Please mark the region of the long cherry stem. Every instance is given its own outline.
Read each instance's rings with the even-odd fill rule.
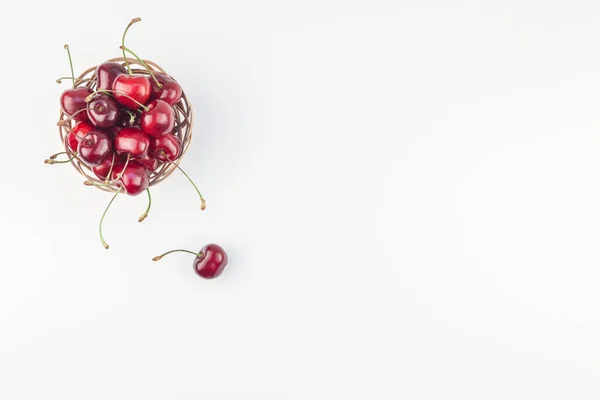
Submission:
[[[136,23],[141,21],[141,18],[138,17],[131,20],[124,32],[122,38],[122,43],[121,48],[123,53],[123,57],[125,61],[126,67],[130,76],[132,73],[132,71],[128,61],[127,58],[125,51],[125,38],[128,31],[131,26]]]
[[[162,84],[158,81],[153,72],[150,68],[145,61],[144,61],[135,53],[130,49],[124,46],[124,45],[120,47],[123,51],[123,52],[127,51],[128,52],[132,55],[144,66],[151,76],[159,88],[162,88]]]
[[[195,189],[199,196],[201,201],[201,210],[205,210],[206,206],[206,202],[199,190],[198,188],[192,180],[184,170],[176,163],[169,159],[163,149],[160,151],[168,161],[170,163],[179,169],[192,185]]]
[[[112,93],[116,93],[129,99],[133,101],[146,111],[150,110],[149,109],[148,107],[133,98],[125,93],[125,92],[106,89],[100,89],[85,98],[85,103],[89,103],[96,94],[99,93],[107,94]]]
[[[91,82],[95,81],[94,79],[78,78],[76,78],[76,81],[80,83],[81,82]],[[58,84],[61,84],[63,79],[64,80],[67,79],[71,80],[73,78],[71,77],[61,77],[56,80],[57,85]]]
[[[151,194],[149,188],[146,189],[146,190],[148,197],[148,205],[146,211],[140,217],[138,221],[140,223],[146,219],[150,210],[152,202]]]
[[[167,255],[176,252],[183,252],[191,254],[196,256],[200,258],[202,258],[204,257],[204,253],[196,253],[188,250],[182,249],[175,249],[177,250],[172,250],[165,253],[161,255],[157,256],[152,259],[154,261],[158,261]]]
[[[104,183],[107,184],[109,183],[112,172],[114,165],[116,155],[117,154],[113,152],[112,158],[111,165],[108,172],[106,177]]]
[[[50,156],[50,157],[43,162],[46,164],[57,164],[68,163],[75,159],[77,157],[77,153],[74,153],[72,157],[66,160],[58,161],[55,160],[58,155],[65,154],[70,154],[67,152],[60,152]]]
[[[102,231],[103,222],[106,214],[111,205],[117,196],[121,191],[123,187],[120,187],[115,194],[108,204],[103,214],[102,215],[99,225],[99,233],[102,244],[105,249],[109,249],[109,246],[104,239]]]
[[[74,70],[71,56],[70,49],[68,44],[65,44],[64,47],[67,51],[71,72],[71,76],[73,87],[74,89],[75,87],[75,83]]]
[[[66,123],[67,122],[71,120],[78,114],[85,111],[87,112],[88,108],[86,107],[74,113],[63,120],[59,120],[57,123],[58,126],[64,126]],[[65,115],[67,115],[66,113]]]

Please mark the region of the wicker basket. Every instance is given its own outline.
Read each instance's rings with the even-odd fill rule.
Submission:
[[[179,164],[187,150],[191,142],[192,136],[193,114],[191,105],[183,92],[180,101],[173,107],[175,116],[175,125],[173,134],[179,138],[182,144],[182,151],[181,156],[174,163]],[[98,179],[90,167],[85,164],[70,148],[67,141],[67,135],[77,121],[70,119],[61,126],[59,124],[59,133],[69,158],[75,156],[71,162],[77,171],[88,180],[102,185],[105,181]],[[176,167],[170,163],[162,163],[156,170],[151,173],[150,178],[149,186],[154,186],[163,180],[173,172]],[[96,86],[96,65],[83,72],[75,81],[75,86],[86,86],[94,90]],[[131,65],[133,73],[149,75],[149,72],[143,67],[139,61],[135,59],[127,58],[127,62]],[[168,75],[162,68],[152,61],[144,60],[145,63],[155,72],[163,73]],[[119,188],[114,185],[108,186],[103,186],[93,185],[104,191],[116,192]],[[107,60],[111,62],[116,62],[124,64],[125,59],[121,57]],[[67,120],[68,115],[61,111],[59,117],[60,121]],[[141,67],[136,69],[134,65]]]

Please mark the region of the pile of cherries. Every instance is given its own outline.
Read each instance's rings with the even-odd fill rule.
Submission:
[[[141,223],[147,216],[151,206],[150,175],[165,163],[170,163],[181,171],[194,187],[201,200],[201,210],[205,209],[205,200],[195,184],[176,162],[182,156],[182,143],[174,133],[176,111],[174,107],[181,99],[183,91],[179,83],[170,76],[153,71],[147,64],[125,45],[125,37],[130,27],[142,19],[134,18],[125,29],[120,49],[123,53],[124,64],[113,62],[105,62],[97,66],[95,76],[88,80],[79,78],[78,83],[91,82],[88,86],[77,86],[69,46],[65,45],[69,59],[73,87],[64,91],[60,97],[60,106],[67,118],[59,120],[58,125],[67,128],[66,143],[71,152],[61,152],[53,155],[44,162],[48,164],[68,163],[76,158],[87,165],[99,179],[100,183],[90,180],[84,182],[87,186],[110,187],[118,188],[101,217],[99,230],[101,242],[105,248],[109,248],[102,234],[103,220],[110,206],[120,192],[135,196],[145,191],[148,195],[148,209],[139,219]],[[227,255],[219,245],[209,244],[196,253],[185,250],[174,250],[152,259],[156,262],[165,255],[177,251],[182,251],[195,254],[194,268],[198,275],[205,278],[213,278],[219,276],[227,263]],[[127,59],[126,52],[136,58],[149,74],[134,74]],[[57,161],[57,157],[63,153],[71,156],[66,160]]]

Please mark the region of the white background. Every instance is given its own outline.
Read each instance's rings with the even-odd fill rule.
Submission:
[[[600,35],[600,4],[595,1],[504,0],[500,1],[202,1],[22,2],[4,5],[0,16],[2,151],[0,298],[0,399],[19,399],[598,399],[600,395]],[[143,225],[136,220],[145,207],[145,197],[118,197],[104,223],[111,250],[104,251],[97,236],[97,223],[110,195],[84,185],[71,165],[46,166],[42,160],[60,149],[56,123],[61,88],[53,80],[70,72],[63,44],[70,43],[77,72],[119,54],[120,34],[130,19],[139,15],[144,21],[131,29],[127,44],[143,57],[157,61],[181,82],[196,110],[195,141],[182,164],[205,192],[209,207],[202,214],[193,188],[178,173],[154,190],[154,207]],[[224,246],[231,262],[219,280],[203,281],[192,272],[192,255],[178,254],[153,264],[152,256],[175,247],[197,250],[210,241]]]

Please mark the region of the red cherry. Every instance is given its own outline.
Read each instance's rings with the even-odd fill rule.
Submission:
[[[208,279],[212,279],[218,277],[222,273],[228,262],[228,257],[225,251],[218,244],[208,244],[201,249],[198,256],[194,259],[194,271],[201,277]]]
[[[111,179],[115,180],[123,173],[121,177],[117,180],[116,185],[124,190],[124,192],[132,196],[137,195],[147,189],[149,185],[149,173],[144,166],[136,161],[130,160],[123,172],[123,171],[124,165],[115,166],[111,175]]]
[[[116,76],[112,88],[115,100],[120,104],[131,109],[137,109],[141,106],[131,99],[133,99],[142,104],[145,104],[149,99],[151,92],[151,86],[148,77],[144,75],[131,75],[124,74]]]
[[[102,180],[106,179],[110,170],[112,163],[113,165],[113,160],[112,156],[106,159],[98,166],[92,168],[93,171],[98,178]],[[122,167],[124,165],[124,161],[119,158],[115,156],[114,162],[113,169],[118,166]]]
[[[94,126],[90,123],[86,121],[81,121],[74,126],[68,134],[67,139],[69,147],[72,151],[77,151],[78,149],[79,142],[84,138],[86,134],[93,130],[94,130]]]
[[[151,154],[156,158],[161,161],[165,162],[169,161],[173,161],[179,158],[182,152],[182,145],[180,140],[175,136],[171,134],[167,134],[158,138],[153,138],[152,141]]]
[[[159,162],[156,158],[149,154],[147,154],[147,155],[139,159],[137,159],[138,162],[143,165],[147,168],[149,172],[153,172],[154,171],[158,168],[159,164]]]
[[[87,114],[89,119],[96,127],[103,128],[109,128],[115,126],[119,117],[119,107],[115,101],[109,95],[100,93],[94,95],[91,99],[88,105]]]
[[[168,103],[162,100],[154,100],[147,105],[148,109],[142,112],[141,119],[141,126],[144,131],[151,136],[158,137],[171,133],[173,130],[175,122],[175,117],[173,109]]]
[[[184,252],[196,255],[193,264],[196,274],[205,279],[212,279],[218,277],[222,273],[228,262],[228,255],[220,245],[210,243],[202,248],[198,254],[187,250],[173,250],[153,258],[153,261],[158,261],[166,255],[175,252]]]
[[[116,152],[120,155],[129,155],[133,158],[142,158],[147,155],[150,145],[150,137],[140,129],[135,127],[129,127],[125,128],[121,128],[114,137],[114,147]]]
[[[97,89],[110,90],[114,87],[113,86],[114,81],[118,75],[125,74],[127,73],[126,69],[120,64],[115,62],[106,62],[101,64],[96,68],[97,84]]]
[[[158,73],[154,73],[155,79],[163,85],[160,88],[156,81],[151,80],[152,90],[152,97],[155,99],[159,99],[164,101],[171,105],[175,105],[180,99],[182,95],[182,89],[179,83],[171,77],[164,74]]]
[[[94,130],[86,134],[79,144],[78,151],[81,159],[88,165],[93,167],[102,164],[112,153],[112,141],[108,134],[102,131]]]
[[[70,116],[87,107],[87,103],[85,101],[86,97],[93,93],[91,89],[83,86],[65,90],[60,97],[60,103],[62,111],[69,116]],[[80,112],[72,118],[78,121],[83,121],[88,119],[86,112]]]

